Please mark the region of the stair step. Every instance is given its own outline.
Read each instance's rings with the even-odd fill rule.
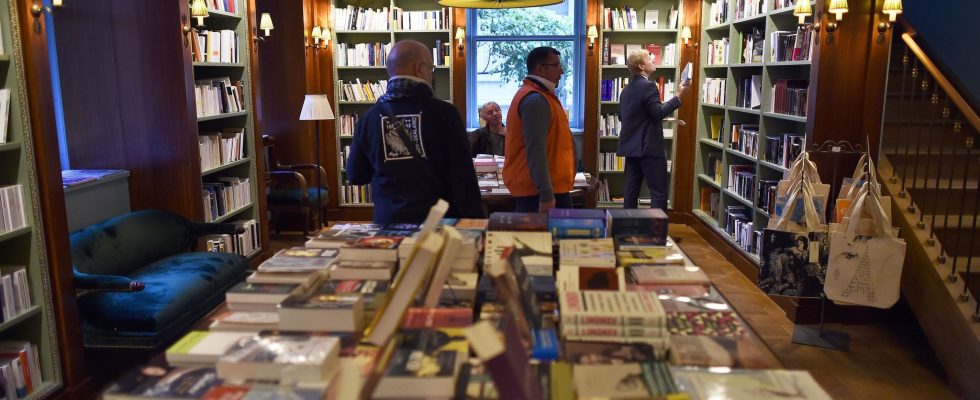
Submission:
[[[966,184],[965,188],[963,178],[955,178],[951,181],[945,177],[939,179],[939,191],[947,191],[959,195],[960,191],[965,190],[974,190],[978,189],[977,177],[974,176],[966,180]],[[934,177],[926,178],[921,176],[914,180],[910,179],[906,179],[905,184],[907,189],[918,191],[927,191],[932,192],[936,190],[936,183],[937,179]],[[920,168],[919,174],[924,175],[924,168]],[[934,166],[931,171],[934,173],[936,168]],[[911,174],[911,170],[907,172]]]
[[[963,215],[955,214],[953,215],[937,215],[934,217],[931,215],[925,215],[924,220],[926,226],[932,226],[932,219],[935,218],[935,229],[961,230],[966,229],[972,231],[975,221],[979,218],[975,215]],[[978,223],[977,227],[980,227],[980,221],[976,221]]]

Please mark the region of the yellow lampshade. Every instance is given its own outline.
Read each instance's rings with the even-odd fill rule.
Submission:
[[[805,18],[812,15],[812,7],[809,0],[797,0],[797,2],[794,9],[793,14],[799,18],[799,24],[804,24]]]
[[[468,8],[502,9],[513,8],[521,8],[543,6],[558,4],[565,0],[438,0],[440,5],[449,7]]]
[[[323,42],[325,47],[328,45],[331,39],[331,35],[330,30],[328,27],[323,27],[322,30],[320,38]]]
[[[204,0],[194,0],[191,4],[191,18],[197,18],[198,22],[198,25],[203,25],[203,20],[209,15],[206,3]]]
[[[688,40],[692,37],[690,26],[684,25],[681,31],[680,38],[686,42]]]
[[[838,21],[842,20],[843,14],[848,12],[848,7],[847,0],[831,0],[831,2],[828,11],[829,12],[835,15],[835,19]]]
[[[592,41],[598,37],[598,33],[597,29],[595,25],[590,25],[588,28],[587,33],[587,37]]]
[[[322,33],[321,27],[317,25],[312,28],[310,36],[314,45],[317,44],[320,39],[321,39]]]
[[[271,17],[270,13],[262,13],[260,17],[259,29],[263,30],[265,36],[270,36],[270,30],[274,29],[274,26]]]
[[[52,2],[52,6],[56,7],[60,7],[64,5],[63,2],[63,0],[53,0]]]
[[[883,13],[889,15],[889,21],[893,23],[896,19],[898,14],[902,14],[902,4],[901,0],[885,0],[882,10]]]

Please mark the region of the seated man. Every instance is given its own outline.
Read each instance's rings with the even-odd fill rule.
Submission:
[[[504,155],[505,130],[502,120],[501,107],[496,103],[491,101],[482,105],[479,109],[479,115],[486,123],[484,126],[469,134],[469,138],[473,157],[475,158],[478,154],[488,154],[502,156]]]

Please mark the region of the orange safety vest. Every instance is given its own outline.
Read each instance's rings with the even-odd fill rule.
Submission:
[[[555,194],[567,193],[572,190],[574,181],[574,146],[568,119],[558,98],[552,93],[542,88],[538,82],[525,78],[523,84],[513,98],[507,117],[507,133],[505,137],[505,161],[503,169],[503,180],[512,195],[520,197],[538,195],[537,189],[531,177],[527,160],[522,121],[518,110],[521,102],[527,95],[536,92],[542,94],[549,104],[551,119],[546,143],[547,163],[552,187]]]

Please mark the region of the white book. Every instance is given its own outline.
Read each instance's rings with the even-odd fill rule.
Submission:
[[[185,335],[166,350],[165,354],[167,362],[172,365],[184,366],[189,365],[212,364],[216,363],[221,355],[241,340],[254,336],[252,332],[226,332],[192,331]]]
[[[429,307],[433,308],[438,306],[439,299],[445,282],[452,269],[462,238],[458,231],[452,227],[446,226],[442,230],[445,244],[442,249],[438,263],[430,281],[427,293],[424,299],[424,307]]]
[[[6,274],[0,277],[0,286],[2,286],[3,305],[2,305],[4,320],[9,320],[15,317],[18,313],[17,307],[16,307],[15,292],[12,275]]]
[[[9,141],[8,132],[8,126],[10,102],[10,89],[0,89],[0,143],[6,143]]]

